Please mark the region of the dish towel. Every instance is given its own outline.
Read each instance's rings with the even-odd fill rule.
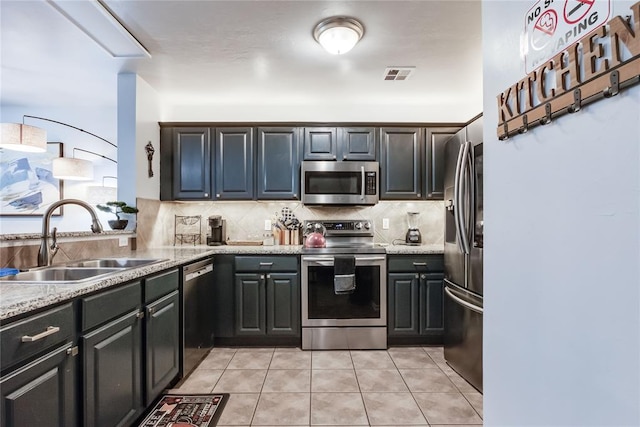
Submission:
[[[345,294],[350,294],[354,292],[356,287],[355,278],[355,256],[334,256],[334,291],[336,295]]]

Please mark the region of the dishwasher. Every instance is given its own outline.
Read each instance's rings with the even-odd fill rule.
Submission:
[[[212,306],[214,280],[213,269],[213,259],[209,258],[183,266],[183,279],[182,283],[183,289],[182,311],[183,331],[182,341],[183,349],[181,376],[186,377],[200,362],[213,347],[214,337],[214,320]]]

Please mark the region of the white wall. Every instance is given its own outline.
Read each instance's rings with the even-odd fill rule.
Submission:
[[[22,123],[23,115],[30,115],[59,121],[88,131],[117,144],[116,133],[116,108],[107,106],[97,107],[84,106],[60,108],[38,108],[10,106],[3,105],[1,110],[2,122]],[[73,157],[73,148],[80,148],[101,154],[117,161],[117,149],[97,138],[69,127],[46,121],[25,118],[24,123],[45,129],[47,133],[47,140],[51,142],[63,142],[64,157]],[[87,186],[102,185],[102,176],[117,176],[117,165],[97,156],[76,151],[76,157],[89,160],[94,164],[94,181],[63,181],[63,197],[87,200]],[[64,207],[64,215],[60,217],[53,217],[50,223],[61,231],[90,231],[90,218],[84,208],[70,205]],[[5,216],[1,218],[0,234],[41,233],[42,216],[26,217]],[[110,214],[97,212],[106,227],[106,219],[115,219]],[[115,181],[107,179],[104,184],[113,185]]]
[[[485,205],[484,421],[487,426],[640,426],[640,87],[636,86],[611,99],[591,104],[578,113],[557,118],[548,126],[534,128],[527,133],[502,142],[496,139],[497,111],[496,96],[526,75],[519,54],[519,42],[525,14],[535,1],[485,1],[483,5]],[[612,15],[629,15],[632,2],[614,1]]]

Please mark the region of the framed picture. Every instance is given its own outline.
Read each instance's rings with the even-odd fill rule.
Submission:
[[[0,149],[0,216],[42,216],[50,204],[63,198],[63,182],[53,177],[52,168],[53,159],[63,156],[63,144],[59,142],[49,142],[47,146],[47,151],[43,153],[29,153],[10,150]],[[53,215],[62,215],[62,208],[58,208]]]

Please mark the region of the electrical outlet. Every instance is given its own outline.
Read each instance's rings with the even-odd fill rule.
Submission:
[[[119,247],[128,246],[128,238],[126,237],[119,237]]]
[[[271,231],[272,227],[271,222],[272,221],[268,219],[264,221],[264,230],[267,231]]]
[[[384,230],[388,230],[389,228],[389,219],[387,218],[383,218],[382,223],[382,227]]]

